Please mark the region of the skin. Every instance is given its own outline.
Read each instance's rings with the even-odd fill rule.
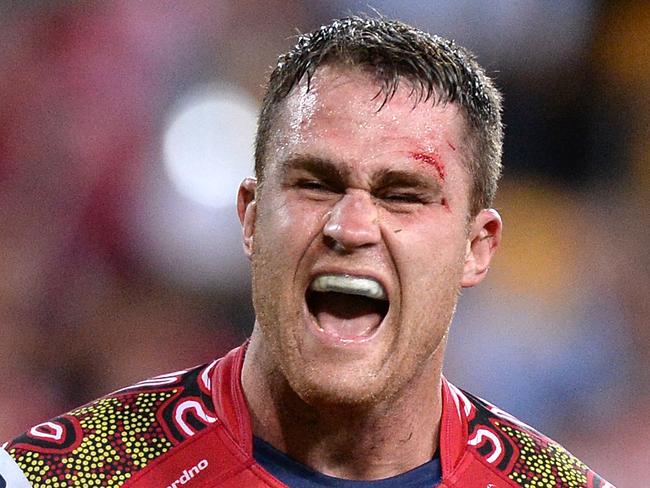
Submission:
[[[247,178],[238,191],[238,211],[243,229],[245,251],[251,260],[256,321],[244,365],[242,384],[250,407],[254,433],[292,457],[322,473],[348,479],[371,480],[397,475],[429,461],[437,448],[441,410],[440,381],[447,334],[461,288],[477,285],[484,277],[501,235],[501,220],[495,210],[487,209],[469,216],[470,177],[463,160],[470,152],[466,142],[464,119],[455,104],[435,105],[428,101],[414,105],[408,84],[403,82],[395,95],[381,110],[377,84],[369,74],[348,67],[323,66],[316,71],[309,92],[303,82],[291,91],[269,142],[263,184]],[[341,273],[373,277],[385,285],[391,304],[384,320],[363,340],[343,342],[321,333],[305,302],[305,294],[311,280],[320,273]]]

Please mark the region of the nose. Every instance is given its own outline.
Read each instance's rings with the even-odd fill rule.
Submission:
[[[329,244],[334,248],[349,252],[357,248],[378,243],[381,237],[378,216],[378,211],[371,197],[367,192],[360,190],[348,190],[332,209],[324,226],[323,233]]]

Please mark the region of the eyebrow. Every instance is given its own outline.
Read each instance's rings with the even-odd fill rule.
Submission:
[[[338,164],[329,158],[303,154],[291,154],[282,164],[280,172],[282,179],[286,179],[291,171],[304,171],[314,176],[334,184],[348,181],[351,173],[349,167],[345,164]],[[423,190],[437,192],[441,191],[441,182],[444,178],[434,179],[411,171],[388,168],[384,168],[372,176],[372,187],[377,189],[391,187],[406,187],[419,188]]]
[[[281,174],[283,180],[291,170],[303,170],[321,178],[329,180],[345,181],[351,172],[346,165],[336,164],[331,159],[311,155],[297,154],[292,154],[282,163]]]

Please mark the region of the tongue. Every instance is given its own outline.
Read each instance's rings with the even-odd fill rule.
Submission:
[[[312,301],[312,311],[320,327],[329,334],[340,338],[349,340],[369,335],[379,324],[383,317],[379,301],[364,297],[339,293],[314,293]]]

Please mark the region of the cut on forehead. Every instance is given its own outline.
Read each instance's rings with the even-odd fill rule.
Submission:
[[[472,147],[467,136],[470,132],[466,115],[456,102],[444,102],[436,98],[420,101],[406,79],[387,102],[381,98],[381,86],[372,71],[338,63],[329,63],[318,68],[309,84],[303,79],[278,106],[275,120],[267,144],[276,150],[290,139],[298,138],[302,128],[309,127],[318,113],[323,113],[331,131],[354,133],[357,128],[370,129],[375,128],[382,133],[382,141],[401,140],[409,153],[417,152],[424,154],[437,151],[435,145],[444,144],[456,151],[463,162],[470,159],[468,148]],[[399,130],[405,123],[420,120],[406,132]],[[355,116],[359,113],[365,113],[360,120]]]
[[[285,99],[299,83],[305,82],[309,86],[315,73],[324,65],[338,63],[374,74],[378,84],[380,101],[385,103],[406,83],[416,103],[435,98],[437,103],[457,102],[467,120],[469,138],[473,141],[474,154],[468,158],[474,182],[472,212],[489,206],[494,196],[501,169],[502,128],[501,119],[501,96],[491,80],[477,63],[472,53],[452,41],[424,32],[398,21],[382,18],[350,17],[334,21],[310,33],[300,35],[294,48],[279,57],[278,62],[270,77],[260,114],[255,151],[255,168],[258,179],[263,179],[267,143]]]
[[[337,104],[350,103],[362,97],[362,102],[367,102],[378,116],[384,115],[387,103],[393,105],[406,99],[408,110],[414,110],[420,107],[428,107],[432,109],[450,107],[458,114],[463,135],[462,141],[467,149],[462,156],[465,162],[474,159],[469,153],[474,146],[470,140],[473,136],[472,125],[467,112],[458,101],[452,101],[437,88],[433,88],[429,95],[423,87],[421,81],[407,76],[397,76],[388,93],[382,76],[374,66],[360,65],[337,58],[324,60],[309,77],[305,76],[295,84],[287,95],[276,104],[266,127],[266,146],[273,145],[287,128],[295,129],[300,123],[305,123],[316,111],[327,108],[322,106],[322,95],[332,91],[341,90],[341,94],[332,101]],[[263,172],[258,172],[257,179],[263,179]]]

